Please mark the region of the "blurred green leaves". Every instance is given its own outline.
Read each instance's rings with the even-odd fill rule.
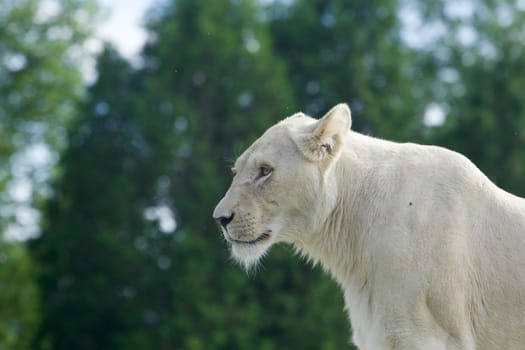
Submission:
[[[2,26],[0,33],[0,51],[2,55],[0,63],[0,155],[3,162],[14,152],[33,142],[48,142],[54,146],[64,143],[65,124],[75,115],[75,103],[82,94],[84,85],[80,69],[85,55],[84,43],[92,33],[95,9],[94,2],[69,0],[52,1],[23,0],[19,1],[3,0],[0,4],[0,22]]]
[[[31,349],[32,339],[36,332],[40,323],[39,306],[40,302],[37,285],[35,279],[35,271],[26,253],[25,246],[21,243],[6,243],[0,240],[0,349],[19,350]]]
[[[45,183],[49,176],[52,157],[43,159],[48,153],[42,151],[56,152],[65,145],[66,124],[76,116],[76,105],[85,88],[81,70],[85,55],[84,43],[91,36],[95,10],[94,1],[73,1],[1,0],[0,5],[0,227],[2,233],[7,233],[17,222],[18,228],[35,223],[37,211],[29,207],[46,193]],[[39,300],[35,277],[36,275],[24,243],[7,243],[2,240],[0,246],[0,349],[30,349],[40,318]]]

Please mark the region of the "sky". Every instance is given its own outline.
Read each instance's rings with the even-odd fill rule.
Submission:
[[[140,50],[146,39],[146,33],[142,27],[142,23],[144,16],[149,8],[155,4],[156,0],[98,0],[103,10],[106,14],[106,17],[98,31],[99,37],[112,43],[124,57],[132,60]]]

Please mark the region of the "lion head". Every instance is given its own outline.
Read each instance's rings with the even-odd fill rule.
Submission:
[[[232,171],[234,175],[230,188],[214,210],[213,216],[221,228],[225,238],[230,245],[233,257],[248,268],[256,263],[274,243],[285,242],[299,246],[317,232],[323,220],[334,207],[337,189],[330,182],[331,170],[341,153],[351,122],[351,114],[347,105],[340,104],[333,108],[319,121],[300,112],[271,127],[242,154],[236,161]]]

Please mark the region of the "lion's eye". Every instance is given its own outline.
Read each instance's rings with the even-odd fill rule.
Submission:
[[[261,166],[260,168],[259,166],[257,177],[256,175],[255,181],[266,178],[272,174],[273,170],[271,167],[267,166]]]
[[[263,176],[267,176],[271,174],[272,170],[271,168],[267,167],[260,167],[260,174]]]

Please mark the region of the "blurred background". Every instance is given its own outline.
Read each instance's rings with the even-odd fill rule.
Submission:
[[[72,350],[137,349],[193,350],[232,349],[350,349],[350,331],[340,292],[331,279],[293,254],[288,247],[275,247],[256,273],[246,274],[232,261],[210,214],[230,182],[229,165],[263,130],[284,117],[300,110],[317,117],[339,101],[352,107],[355,130],[382,138],[443,145],[468,155],[497,185],[525,197],[525,0],[153,0],[145,1],[45,0],[0,0],[0,226],[3,237],[0,241],[0,349]]]

